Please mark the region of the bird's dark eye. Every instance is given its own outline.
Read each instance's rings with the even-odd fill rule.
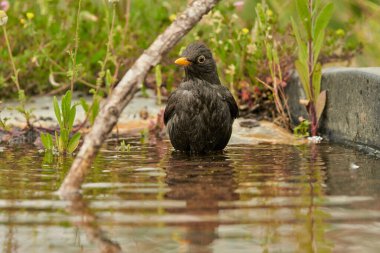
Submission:
[[[197,60],[199,64],[200,63],[201,64],[205,62],[206,59],[205,56],[201,55],[202,56],[199,56]]]

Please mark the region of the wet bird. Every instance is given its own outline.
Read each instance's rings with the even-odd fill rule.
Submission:
[[[205,153],[211,151],[223,150],[229,141],[232,131],[232,126],[234,119],[238,117],[238,107],[234,98],[229,90],[221,84],[217,71],[216,65],[211,52],[203,43],[196,42],[188,46],[184,51],[180,58],[175,61],[175,63],[185,68],[185,77],[179,86],[169,97],[168,101],[164,114],[164,122],[167,128],[171,143],[176,150],[194,153]]]

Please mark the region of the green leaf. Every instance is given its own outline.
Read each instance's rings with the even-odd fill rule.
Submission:
[[[320,93],[321,84],[322,70],[322,66],[319,62],[317,65],[316,63],[313,73],[313,82],[314,96],[313,100],[316,101]]]
[[[273,61],[273,59],[272,48],[270,44],[267,44],[266,47],[266,52],[267,58],[270,63],[271,65]]]
[[[41,133],[40,135],[41,141],[45,149],[45,150],[49,150],[50,149],[48,137],[48,134]]]
[[[71,100],[72,94],[70,90],[68,90],[62,99],[62,103],[61,103],[63,119],[65,126],[67,127],[66,123],[67,124],[69,120],[71,107]]]
[[[58,150],[58,152],[63,153],[64,151],[64,147],[63,142],[61,137],[60,135],[59,137],[57,132],[55,132],[56,145]]]
[[[309,12],[308,1],[306,0],[296,0],[296,4],[297,12],[305,29],[307,32],[309,38],[311,38],[311,13]]]
[[[317,121],[318,123],[320,119],[324,110],[326,103],[327,98],[327,94],[326,90],[325,90],[320,93],[316,102],[316,107]]]
[[[67,117],[67,113],[66,98],[67,93],[62,97],[61,102],[61,110],[63,121],[63,122],[65,125],[66,126]]]
[[[18,98],[21,103],[25,102],[26,100],[26,98],[24,90],[19,90],[18,93]]]
[[[61,129],[60,136],[60,140],[62,144],[63,148],[67,147],[67,146],[69,139],[69,131],[65,129],[63,129],[62,131]]]
[[[313,32],[313,38],[318,38],[319,34],[323,31],[324,31],[328,24],[331,19],[333,13],[334,7],[333,3],[330,3],[323,7],[323,8],[317,17],[315,22],[315,26]]]
[[[61,135],[59,136],[58,149],[59,153],[64,153],[65,151],[64,139],[63,141],[64,137]]]
[[[57,148],[59,145],[59,141],[58,134],[55,130],[55,137]]]
[[[48,142],[47,138],[44,133],[41,133],[40,135],[41,141],[43,145],[45,148],[46,149],[48,149]]]
[[[309,130],[311,123],[307,120],[303,120],[299,125],[294,128],[294,135],[299,138],[303,138],[309,136]]]
[[[300,18],[302,19],[306,19],[310,18],[310,16],[308,2],[307,0],[296,0],[296,4],[297,12]]]
[[[89,91],[90,94],[96,94],[97,93],[96,89],[91,88]]]
[[[90,120],[91,125],[93,125],[97,116],[99,112],[100,104],[99,98],[95,98],[92,106],[92,111],[91,115]]]
[[[70,111],[69,114],[69,116],[67,124],[68,124],[67,126],[67,130],[70,132],[72,129],[76,115],[76,108],[77,107],[73,106]]]
[[[109,93],[111,91],[109,90],[111,87],[114,81],[110,71],[108,68],[106,72],[106,76],[105,80],[106,86],[108,90]]]
[[[162,84],[162,77],[161,66],[159,65],[158,64],[155,68],[155,73],[156,83],[156,87],[160,87]]]
[[[50,134],[48,134],[48,138],[50,150],[53,150],[54,147],[53,138]]]
[[[44,145],[47,150],[52,150],[53,148],[53,140],[51,135],[47,133],[46,134],[42,135],[44,134],[41,134],[41,140],[43,141]],[[43,138],[45,140],[42,140],[42,136]]]
[[[87,114],[89,109],[89,104],[87,102],[84,98],[80,98],[80,103],[83,109]]]
[[[297,25],[293,19],[292,17],[291,20],[293,29],[296,39],[298,46],[299,56],[298,54],[299,59],[301,62],[306,64],[308,58],[307,51],[307,47],[306,43],[302,40],[299,29],[298,29]]]
[[[59,106],[58,101],[56,97],[57,96],[54,96],[53,103],[54,110],[57,120],[59,124],[60,128],[63,128],[63,125],[61,113]]]
[[[313,8],[314,9],[312,10],[317,12],[321,5],[321,1],[319,0],[315,0],[313,6],[314,4]]]
[[[147,88],[144,83],[142,83],[140,84],[141,88],[141,92],[143,97],[145,98],[149,98],[149,94],[147,92]]]
[[[314,56],[314,66],[317,63],[322,46],[324,41],[325,33],[323,30],[321,33],[320,31],[318,38],[316,38],[313,50]]]
[[[79,133],[75,133],[71,138],[68,144],[67,149],[67,153],[71,154],[72,153],[75,151],[78,146],[81,136],[81,134]]]
[[[303,62],[297,61],[295,63],[296,69],[299,75],[300,80],[307,97],[307,99],[311,100],[311,94],[309,86],[309,76],[307,66],[302,63]]]

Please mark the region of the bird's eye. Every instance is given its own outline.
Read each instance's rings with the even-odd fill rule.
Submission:
[[[202,56],[199,56],[197,60],[199,64],[200,63],[201,64],[205,62],[206,59],[205,56],[201,55]]]

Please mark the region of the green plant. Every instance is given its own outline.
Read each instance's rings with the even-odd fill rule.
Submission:
[[[32,114],[31,110],[27,110],[25,107],[26,97],[24,92],[21,88],[19,81],[19,75],[20,69],[16,68],[16,66],[13,55],[8,35],[7,31],[6,26],[8,19],[8,17],[5,12],[0,10],[0,26],[2,26],[5,41],[6,41],[7,48],[13,71],[13,75],[11,77],[16,86],[18,93],[19,106],[16,107],[16,110],[20,112],[24,117],[26,120],[27,126],[30,127],[31,125],[30,120],[32,116]]]
[[[293,129],[294,133],[295,136],[301,138],[307,137],[311,134],[309,134],[309,130],[311,123],[307,120],[303,120],[300,124]]]
[[[106,85],[109,87],[113,86],[112,85],[112,78],[110,78],[110,70],[106,69],[107,63],[111,60],[112,57],[111,50],[113,46],[114,29],[116,16],[116,5],[118,1],[114,1],[110,4],[112,4],[112,19],[108,34],[108,39],[107,43],[105,56],[103,61],[99,61],[99,65],[101,66],[101,70],[99,71],[98,76],[96,82],[97,92],[101,86],[102,86],[104,78],[106,77]],[[106,5],[107,12],[108,14],[108,10]],[[107,17],[106,20],[108,20]]]
[[[52,136],[48,133],[41,133],[40,135],[41,141],[46,151],[50,152],[54,151],[54,145]]]
[[[13,70],[13,74],[12,79],[16,86],[18,92],[19,91],[21,90],[20,87],[18,75],[20,70],[16,68],[16,66],[13,55],[10,43],[9,38],[7,31],[6,26],[8,20],[8,16],[7,15],[4,11],[0,10],[0,26],[2,26],[4,37],[6,43],[9,56],[11,64]]]
[[[218,62],[217,66],[222,80],[225,84],[229,86],[232,93],[236,95],[239,84],[239,82],[247,78],[255,81],[255,77],[257,73],[259,59],[260,59],[259,50],[257,50],[257,42],[252,35],[254,32],[250,24],[247,28],[236,13],[231,13],[231,15],[224,15],[227,10],[221,9],[217,9],[206,16],[204,22],[195,29],[192,40],[205,40],[210,48],[212,48]]]
[[[112,91],[112,87],[115,81],[111,74],[111,70],[106,68],[109,61],[116,62],[116,58],[112,57],[111,50],[113,46],[114,29],[116,16],[116,5],[118,1],[110,1],[112,5],[112,19],[108,34],[108,39],[106,49],[106,53],[103,61],[98,62],[101,68],[98,74],[96,81],[96,89],[91,89],[90,91],[93,95],[92,104],[90,105],[82,98],[80,101],[81,105],[86,113],[88,119],[91,125],[93,125],[97,116],[99,112],[101,99],[105,94],[100,90],[105,80],[106,90],[109,95]]]
[[[86,117],[92,125],[99,109],[98,103],[105,95],[109,95],[116,82],[130,67],[132,63],[154,39],[153,34],[158,34],[175,19],[178,12],[183,9],[188,0],[173,1],[141,0],[137,1],[125,0],[116,4],[106,0],[82,1],[42,1],[11,1],[7,14],[9,18],[7,30],[11,44],[15,66],[22,71],[17,73],[18,81],[27,96],[35,94],[59,93],[73,85],[75,90],[90,91],[94,97],[92,102],[88,102]],[[277,119],[281,115],[274,110],[276,94],[257,81],[256,77],[273,87],[273,79],[270,71],[265,42],[272,43],[277,52],[281,68],[283,81],[287,83],[289,70],[294,69],[294,54],[295,42],[289,34],[289,16],[293,14],[296,1],[256,0],[246,0],[241,10],[234,6],[235,0],[226,0],[200,22],[190,36],[186,37],[178,48],[196,40],[205,41],[213,50],[222,82],[230,87],[235,97],[240,100],[240,108],[247,112],[264,113],[260,116]],[[378,35],[379,22],[375,22],[377,17],[376,0],[351,1],[344,0],[333,3],[343,11],[336,14],[326,34],[326,39],[319,58],[321,63],[340,62],[349,62],[357,53],[356,49],[361,40],[367,42],[364,51],[370,52],[361,59],[373,58],[379,50]],[[162,81],[170,93],[172,84],[180,84],[181,72],[170,63],[179,50],[173,50],[163,60],[161,64]],[[12,64],[0,64],[0,97],[13,97],[16,86],[12,80],[16,76]],[[7,42],[3,39],[0,43],[0,62],[3,63],[9,60]],[[257,4],[266,5],[271,7],[258,15],[253,10]],[[154,86],[154,80],[148,78],[143,88],[150,88]],[[366,22],[364,26],[362,17],[365,12]],[[258,27],[258,21],[264,24],[262,28]],[[268,21],[264,23],[260,20],[264,17]],[[278,81],[280,73],[276,73]],[[69,58],[66,51],[70,52]]]
[[[78,73],[82,66],[81,65],[77,63],[77,57],[79,45],[79,27],[80,23],[81,5],[82,0],[78,0],[78,5],[76,19],[76,24],[74,42],[74,49],[68,51],[71,61],[71,68],[67,73],[67,74],[70,79],[70,87],[72,93],[74,89],[74,83],[77,79]]]
[[[61,109],[59,106],[58,101],[56,97],[54,97],[54,111],[60,127],[60,133],[55,132],[56,142],[57,148],[60,153],[70,153],[74,152],[78,145],[81,137],[81,133],[75,133],[71,138],[70,136],[73,126],[76,114],[76,105],[71,105],[72,95],[71,91],[67,91],[63,97],[61,103]]]
[[[334,7],[332,3],[322,6],[321,1],[305,0],[297,0],[296,3],[299,20],[298,25],[292,18],[292,24],[298,46],[298,59],[295,64],[298,73],[308,101],[306,108],[311,119],[311,133],[313,137],[317,135],[318,124],[325,106],[326,96],[326,91],[321,91],[322,64],[317,61],[322,48],[325,36],[325,30],[332,16]],[[302,26],[303,28],[303,32],[298,28]]]
[[[4,131],[8,131],[12,128],[7,124],[7,120],[8,122],[9,118],[0,118],[0,129],[1,127]]]
[[[100,109],[100,104],[102,97],[95,89],[91,89],[90,92],[91,93],[93,94],[92,100],[92,104],[91,105],[83,98],[80,99],[80,103],[84,111],[85,111],[87,120],[90,122],[90,125],[93,125],[98,114]]]
[[[140,131],[140,141],[141,143],[145,143],[148,139],[149,137],[149,133],[148,129],[144,129]]]
[[[278,45],[277,41],[275,41],[272,33],[272,29],[266,29],[269,27],[271,19],[273,15],[273,11],[265,4],[259,4],[256,6],[257,24],[257,29],[261,31],[267,39],[264,40],[264,44],[266,55],[268,62],[268,66],[270,73],[270,77],[269,82],[264,82],[258,78],[256,79],[272,92],[273,98],[280,121],[281,125],[287,129],[291,129],[289,119],[290,119],[287,98],[284,91],[284,84],[286,84],[283,79],[283,76],[280,61],[278,50]]]
[[[8,131],[10,130],[10,126],[7,123],[7,121],[10,119],[6,117],[5,118],[1,118],[0,116],[0,128],[4,130],[4,131]],[[2,110],[0,107],[0,112],[1,114],[1,110]],[[0,104],[2,103],[0,100]]]
[[[24,91],[25,90],[19,90],[18,95],[18,100],[20,104],[14,108],[20,113],[21,113],[26,121],[27,125],[27,127],[32,127],[31,120],[32,116],[33,118],[32,109],[26,109],[25,105],[26,103],[26,97]]]
[[[81,137],[81,133],[76,133],[70,136],[73,126],[76,114],[76,104],[72,105],[71,106],[72,94],[69,89],[63,97],[61,101],[61,107],[59,107],[58,99],[54,97],[53,103],[55,115],[59,125],[60,130],[55,132],[55,147],[57,151],[61,154],[69,153],[68,154],[73,153],[76,149],[79,143]],[[53,151],[53,137],[49,134],[41,134],[41,140],[46,150]]]
[[[117,147],[117,150],[121,152],[130,152],[131,148],[131,145],[130,144],[126,144],[125,141],[126,140],[122,140],[119,147]]]

